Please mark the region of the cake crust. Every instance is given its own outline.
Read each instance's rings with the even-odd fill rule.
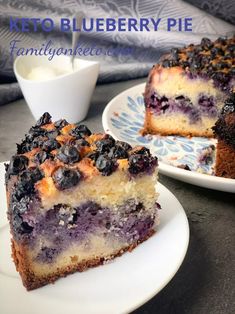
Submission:
[[[137,246],[141,243],[145,241],[152,236],[155,232],[152,228],[146,236],[142,239],[130,245],[115,252],[111,255],[100,258],[99,257],[86,261],[78,263],[73,263],[72,265],[58,270],[52,274],[45,276],[35,276],[34,272],[31,269],[29,261],[25,258],[26,254],[25,246],[19,244],[12,238],[12,257],[16,267],[16,270],[20,273],[22,280],[23,284],[28,291],[30,291],[46,285],[54,283],[58,279],[77,272],[82,272],[92,267],[96,267],[114,259],[115,257],[119,257],[126,252],[130,252]]]

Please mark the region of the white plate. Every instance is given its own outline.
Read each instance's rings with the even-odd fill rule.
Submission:
[[[235,193],[235,179],[230,179],[217,177],[213,175],[213,163],[209,165],[203,165],[198,162],[198,158],[203,148],[207,147],[212,144],[216,145],[216,140],[198,137],[194,137],[190,138],[177,136],[141,136],[140,131],[144,123],[144,103],[142,95],[145,87],[145,83],[133,87],[121,93],[111,100],[106,107],[103,113],[102,121],[104,130],[116,139],[128,142],[133,145],[143,145],[150,148],[151,152],[159,158],[159,168],[160,172],[171,177],[193,184],[200,186],[217,190]],[[187,164],[192,171],[189,171],[176,167],[183,164]]]
[[[160,213],[160,224],[157,233],[139,246],[130,253],[126,253],[109,264],[88,270],[82,273],[77,273],[59,280],[54,284],[29,292],[23,287],[19,276],[10,257],[10,242],[9,227],[6,220],[6,207],[3,164],[0,164],[0,234],[0,246],[1,250],[0,267],[0,314],[40,314],[44,313],[69,314],[111,314],[127,313],[140,306],[151,298],[167,284],[175,274],[183,261],[188,246],[189,232],[188,222],[183,208],[173,194],[162,185],[158,184],[160,195],[159,201],[162,206]]]

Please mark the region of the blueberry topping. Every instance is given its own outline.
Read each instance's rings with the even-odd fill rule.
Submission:
[[[31,144],[30,146],[30,150],[34,148],[42,148],[44,144],[46,138],[42,136],[39,136],[35,138],[34,139]]]
[[[65,126],[69,124],[68,123],[65,119],[61,119],[59,120],[55,122],[54,121],[54,126],[58,129],[60,130],[61,129]]]
[[[125,142],[121,141],[116,141],[116,146],[120,146],[121,147],[125,150],[128,151],[132,149],[132,146]]]
[[[111,174],[116,168],[117,166],[115,162],[113,160],[106,156],[102,155],[100,155],[96,161],[95,166],[96,164],[96,168],[103,174],[101,175],[107,176]]]
[[[129,157],[129,172],[132,174],[137,174],[141,172],[144,172],[149,166],[149,158],[146,156],[140,154],[134,154]]]
[[[145,154],[134,154],[129,157],[129,172],[133,175],[135,175],[143,172],[147,172],[152,170],[153,166],[157,165],[157,158],[155,157],[148,156]]]
[[[34,185],[35,183],[43,178],[43,176],[41,172],[38,168],[32,168],[22,172],[22,174],[21,174],[18,182],[15,189],[15,196],[17,200],[19,200],[26,195],[32,194],[34,191]]]
[[[34,161],[39,164],[41,164],[45,162],[45,161],[51,157],[52,156],[47,153],[48,152],[43,151],[39,151],[41,152],[36,153],[34,157]]]
[[[42,149],[48,152],[49,152],[58,148],[61,146],[55,139],[48,139],[47,141],[43,142]]]
[[[165,59],[165,60],[162,61],[162,65],[164,68],[167,67],[172,67],[178,65],[178,62],[177,61]]]
[[[177,61],[179,60],[179,57],[178,52],[179,52],[177,48],[172,48],[171,50],[171,54],[172,60]]]
[[[116,146],[111,148],[110,153],[109,151],[108,155],[110,158],[123,159],[128,158],[128,153],[125,149],[120,146],[116,145]]]
[[[20,155],[15,155],[17,156],[13,156],[10,162],[8,169],[8,175],[15,175],[19,174],[19,173],[27,168],[29,161],[29,160],[26,156]]]
[[[39,119],[36,123],[36,126],[40,126],[45,125],[51,123],[51,115],[47,112],[45,112]]]
[[[206,50],[208,50],[213,47],[213,44],[210,39],[206,38],[202,38],[201,43],[202,48]]]
[[[222,84],[226,84],[229,80],[228,74],[227,76],[226,73],[222,72],[216,72],[212,74],[213,79],[214,79],[222,83]]]
[[[109,152],[109,151],[115,144],[115,140],[110,136],[106,136],[105,138],[95,142],[96,147],[97,151],[103,154],[103,153],[108,152]]]
[[[138,154],[143,155],[150,156],[150,150],[148,148],[144,147],[141,147],[134,151],[134,154]]]
[[[217,55],[224,55],[224,51],[219,47],[213,47],[211,50],[211,54],[214,59]]]
[[[90,136],[91,135],[91,131],[89,130],[87,126],[83,125],[79,125],[77,126],[73,129],[70,132],[71,135],[79,139],[80,138],[82,138],[86,136]]]
[[[91,159],[95,161],[96,161],[100,154],[97,152],[91,152],[87,154],[86,157]]]
[[[222,36],[218,38],[217,41],[219,43],[223,45],[225,45],[227,40],[227,37],[226,36]]]
[[[56,186],[59,190],[63,190],[76,186],[79,182],[81,178],[81,176],[80,171],[67,168],[65,168],[59,167],[53,174],[53,179]]]
[[[170,67],[170,60],[166,60],[168,59],[162,61],[162,65],[165,69],[165,67]]]
[[[59,134],[59,130],[50,130],[52,131],[48,131],[47,134],[46,134],[49,139],[55,139]]]
[[[70,164],[73,163],[80,161],[81,158],[79,152],[76,147],[67,145],[63,145],[58,152],[57,157],[59,160],[67,164],[70,163]]]

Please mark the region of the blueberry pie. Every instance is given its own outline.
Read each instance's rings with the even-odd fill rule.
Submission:
[[[16,267],[22,278],[24,285],[29,291],[52,282],[68,274],[102,264],[111,259],[133,249],[137,245],[150,237],[154,233],[158,220],[158,210],[160,205],[156,203],[158,195],[155,189],[158,165],[157,158],[152,156],[147,148],[141,147],[132,148],[128,143],[116,141],[108,134],[92,134],[85,125],[69,124],[65,119],[53,123],[49,114],[45,113],[29,131],[25,138],[17,147],[17,154],[12,157],[10,163],[6,167],[6,185],[8,205],[8,215],[12,237],[12,254]]]
[[[172,49],[171,53],[165,56],[161,59],[160,63],[155,65],[150,72],[146,86],[144,96],[146,110],[145,115],[145,122],[143,133],[169,135],[198,136],[213,137],[212,127],[218,118],[224,102],[229,92],[231,92],[235,84],[235,37],[229,39],[225,37],[221,37],[213,42],[207,38],[203,38],[200,44],[196,45],[192,44],[182,49]]]
[[[226,101],[219,118],[215,124],[213,128],[215,135],[218,140],[216,154],[215,175],[218,176],[235,179],[235,95],[233,92]]]

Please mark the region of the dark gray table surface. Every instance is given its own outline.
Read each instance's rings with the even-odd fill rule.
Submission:
[[[190,239],[188,251],[184,261],[178,272],[168,285],[155,297],[133,313],[137,314],[169,314],[173,313],[186,314],[229,314],[235,313],[235,208],[235,194],[225,193],[202,188],[188,184],[160,175],[160,182],[173,192],[185,209],[190,224]],[[33,118],[24,100],[20,100],[13,103],[0,107],[0,161],[8,160],[15,151],[15,143],[20,141],[24,134],[34,122]],[[96,86],[88,116],[85,122],[93,131],[102,131],[101,115],[107,102],[120,92],[146,80],[142,79]]]

